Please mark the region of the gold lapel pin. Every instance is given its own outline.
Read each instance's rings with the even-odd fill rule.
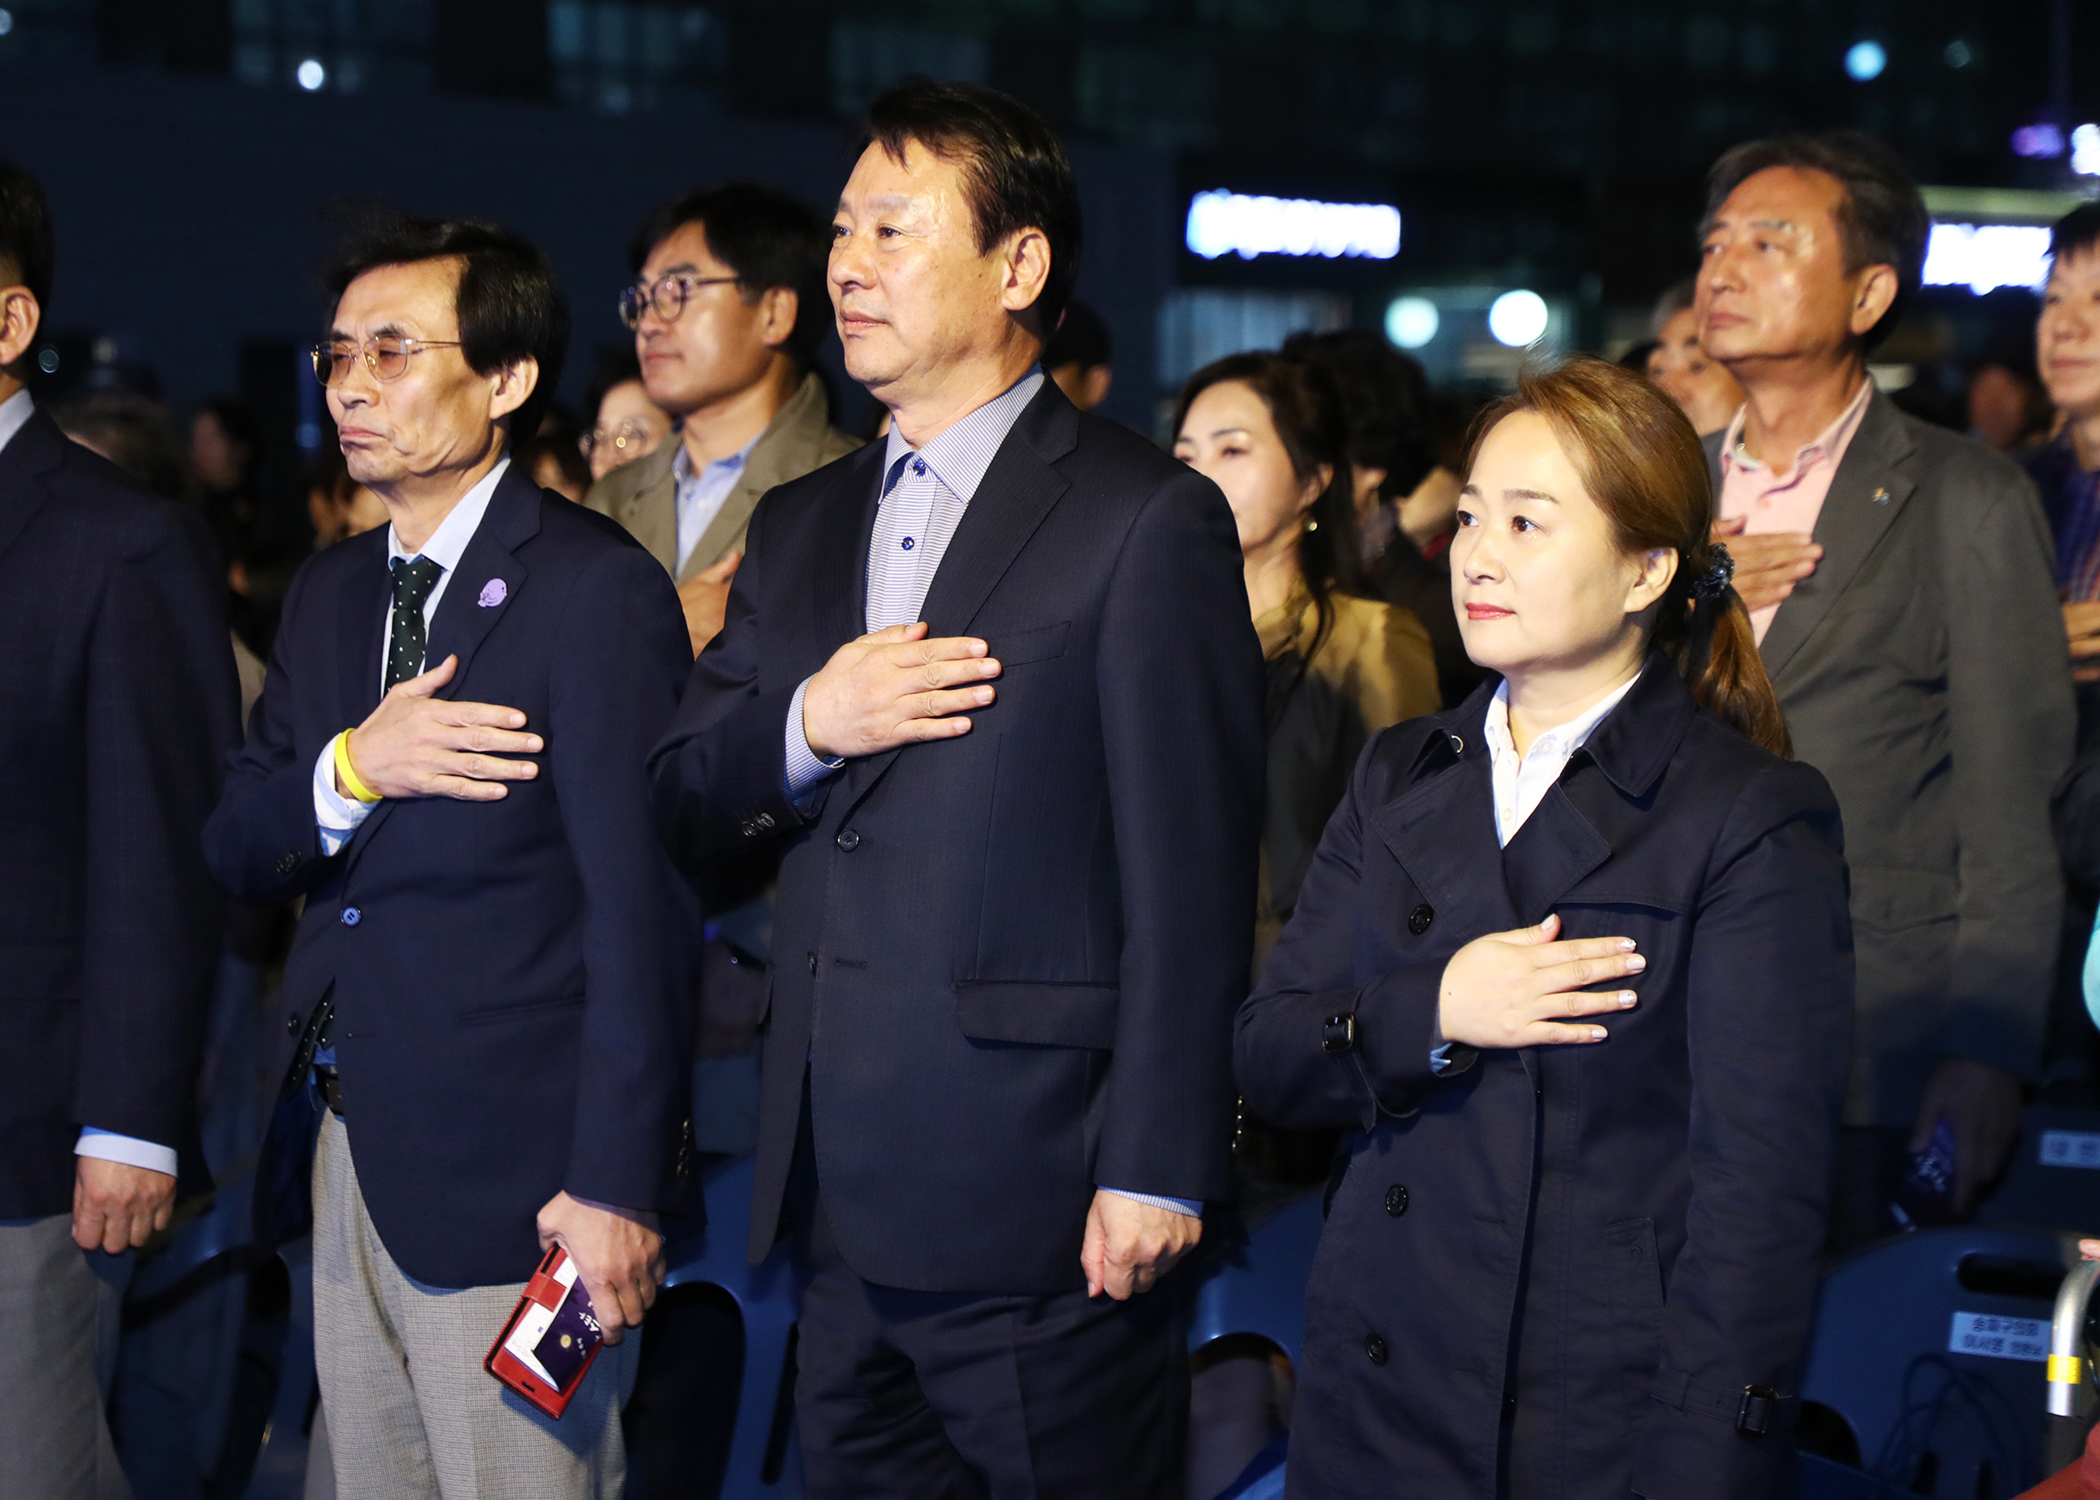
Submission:
[[[1888,490],[1884,487],[1877,487],[1872,497],[1872,503],[1879,505],[1887,505],[1891,498]]]

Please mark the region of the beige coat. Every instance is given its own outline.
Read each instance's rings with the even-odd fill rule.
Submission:
[[[830,427],[828,403],[820,380],[812,372],[759,436],[738,482],[680,569],[678,565],[676,484],[672,465],[681,442],[675,434],[649,455],[611,471],[590,488],[585,505],[620,522],[681,584],[743,546],[751,514],[765,491],[818,469],[860,446],[857,441]]]

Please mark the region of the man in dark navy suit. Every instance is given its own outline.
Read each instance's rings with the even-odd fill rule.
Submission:
[[[320,1095],[328,1101],[313,1169],[316,1353],[339,1495],[574,1497],[618,1494],[625,1473],[619,1411],[633,1377],[637,1326],[661,1278],[657,1212],[677,1205],[695,918],[653,828],[643,764],[690,664],[681,611],[664,571],[614,524],[540,489],[508,464],[511,433],[533,431],[567,343],[567,309],[539,252],[498,225],[406,219],[381,223],[334,268],[335,324],[315,353],[351,476],[386,502],[392,524],[318,554],[292,582],[266,688],[207,834],[208,858],[227,887],[250,901],[306,900],[284,987]],[[543,1248],[565,1246],[610,1344],[557,1427],[480,1368]]]
[[[219,762],[235,738],[239,699],[222,599],[205,538],[186,515],[63,436],[22,385],[53,275],[51,223],[39,187],[21,170],[0,161],[0,629],[10,646],[0,653],[0,1021],[8,1041],[0,1098],[0,1452],[0,1494],[90,1500],[128,1494],[103,1414],[131,1251],[170,1222],[179,1174],[203,1189],[195,1137],[193,1100],[224,906],[204,869],[198,837],[216,792]]]
[[[984,89],[909,83],[881,100],[834,221],[829,279],[849,371],[893,411],[893,436],[770,493],[756,511],[722,631],[697,662],[674,729],[652,762],[659,802],[683,856],[703,867],[782,843],[751,1253],[764,1255],[790,1213],[813,1266],[797,1351],[799,1423],[812,1496],[1154,1497],[1179,1493],[1189,1390],[1183,1291],[1169,1271],[1199,1237],[1203,1204],[1227,1196],[1233,1115],[1229,1020],[1248,983],[1262,770],[1262,675],[1230,512],[1215,486],[1120,427],[1078,412],[1039,368],[1043,340],[1073,289],[1080,233],[1076,185],[1057,138],[1026,108]]]

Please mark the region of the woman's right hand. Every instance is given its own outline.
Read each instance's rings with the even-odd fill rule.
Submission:
[[[1556,942],[1561,922],[1556,914],[1535,927],[1485,935],[1462,947],[1447,963],[1439,989],[1439,1024],[1444,1040],[1484,1049],[1511,1049],[1538,1045],[1595,1043],[1609,1036],[1603,1026],[1571,1023],[1565,1018],[1613,1013],[1632,1007],[1638,998],[1631,990],[1591,992],[1584,987],[1642,971],[1646,964],[1632,940],[1621,936]]]

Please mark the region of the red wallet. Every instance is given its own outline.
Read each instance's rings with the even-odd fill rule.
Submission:
[[[564,1249],[558,1246],[549,1249],[484,1361],[485,1370],[552,1418],[560,1419],[602,1346],[602,1330],[591,1310],[590,1299]]]

